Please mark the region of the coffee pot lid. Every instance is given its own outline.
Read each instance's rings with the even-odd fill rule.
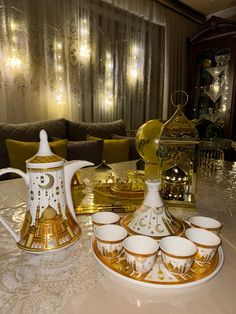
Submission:
[[[47,134],[45,130],[41,130],[39,136],[40,138],[39,149],[36,155],[26,161],[26,163],[47,163],[54,162],[63,161],[64,159],[54,154],[51,149],[48,142],[48,138]]]

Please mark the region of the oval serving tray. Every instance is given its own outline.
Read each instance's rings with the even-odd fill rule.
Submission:
[[[209,280],[215,276],[220,270],[223,265],[224,259],[224,255],[222,247],[219,248],[216,254],[211,262],[201,266],[195,262],[193,264],[189,272],[183,275],[173,275],[166,269],[161,260],[161,256],[158,254],[156,262],[151,271],[147,273],[141,275],[135,272],[132,272],[129,267],[125,260],[124,251],[117,257],[105,257],[100,254],[97,248],[96,241],[94,237],[92,239],[92,250],[97,261],[103,268],[114,276],[119,278],[119,279],[135,285],[149,288],[162,289],[172,289],[185,288],[195,286],[203,283]]]

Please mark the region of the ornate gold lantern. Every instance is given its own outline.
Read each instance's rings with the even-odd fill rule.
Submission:
[[[185,191],[186,187],[186,182],[188,181],[188,177],[187,173],[176,165],[172,167],[167,169],[168,170],[163,171],[162,178],[162,197],[163,199],[172,200],[184,200]]]
[[[195,207],[195,189],[197,161],[196,157],[197,155],[196,147],[199,143],[199,139],[197,131],[191,121],[187,119],[182,110],[181,105],[176,105],[177,109],[171,118],[163,124],[158,120],[150,120],[155,122],[147,122],[137,131],[136,142],[137,149],[145,161],[145,173],[146,179],[157,179],[161,181],[161,195],[167,204],[169,208],[181,207]],[[186,95],[186,101],[183,106],[188,102],[188,96],[186,92],[178,91],[172,95],[171,100],[173,105],[173,97],[176,93],[181,92]],[[153,126],[150,130],[150,125]]]

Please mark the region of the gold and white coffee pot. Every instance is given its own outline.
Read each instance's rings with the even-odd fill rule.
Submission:
[[[22,227],[19,235],[13,230],[4,218],[0,215],[0,221],[12,235],[16,241],[18,246],[22,249],[32,253],[41,253],[53,251],[69,246],[79,238],[81,231],[76,218],[71,192],[71,181],[73,176],[76,171],[83,167],[94,165],[90,162],[86,161],[75,161],[67,162],[63,159],[52,152],[49,145],[46,130],[40,130],[40,141],[38,153],[34,156],[26,161],[26,165],[27,173],[14,168],[5,168],[0,171],[0,176],[7,173],[15,173],[23,177],[28,187],[28,192],[27,209]]]

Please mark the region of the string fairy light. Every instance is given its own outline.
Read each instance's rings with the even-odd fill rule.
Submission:
[[[141,50],[138,46],[134,44],[131,48],[131,52],[130,61],[128,67],[128,76],[129,82],[134,83],[135,83],[140,76],[141,60]]]
[[[111,53],[107,52],[106,53],[105,72],[105,91],[104,100],[106,109],[107,109],[113,106],[114,102],[113,91],[114,78],[113,77],[113,70],[114,66]]]
[[[63,83],[63,76],[64,68],[62,60],[62,51],[63,45],[62,47],[62,42],[57,41],[55,44],[55,57],[56,63],[55,61],[56,80],[57,80],[55,92],[55,100],[58,105],[61,105],[65,103],[65,89]]]
[[[85,18],[80,20],[80,31],[79,29],[80,35],[80,40],[79,55],[82,62],[88,61],[89,57],[90,59],[91,51],[90,46],[88,40],[89,42],[89,29],[87,20]]]
[[[8,54],[6,63],[8,67],[9,70],[13,71],[12,74],[14,74],[14,71],[17,71],[21,69],[22,65],[22,61],[19,57],[19,55],[16,48],[17,42],[16,29],[17,31],[17,25],[14,20],[11,20],[10,22],[11,36],[11,46],[10,50]]]

